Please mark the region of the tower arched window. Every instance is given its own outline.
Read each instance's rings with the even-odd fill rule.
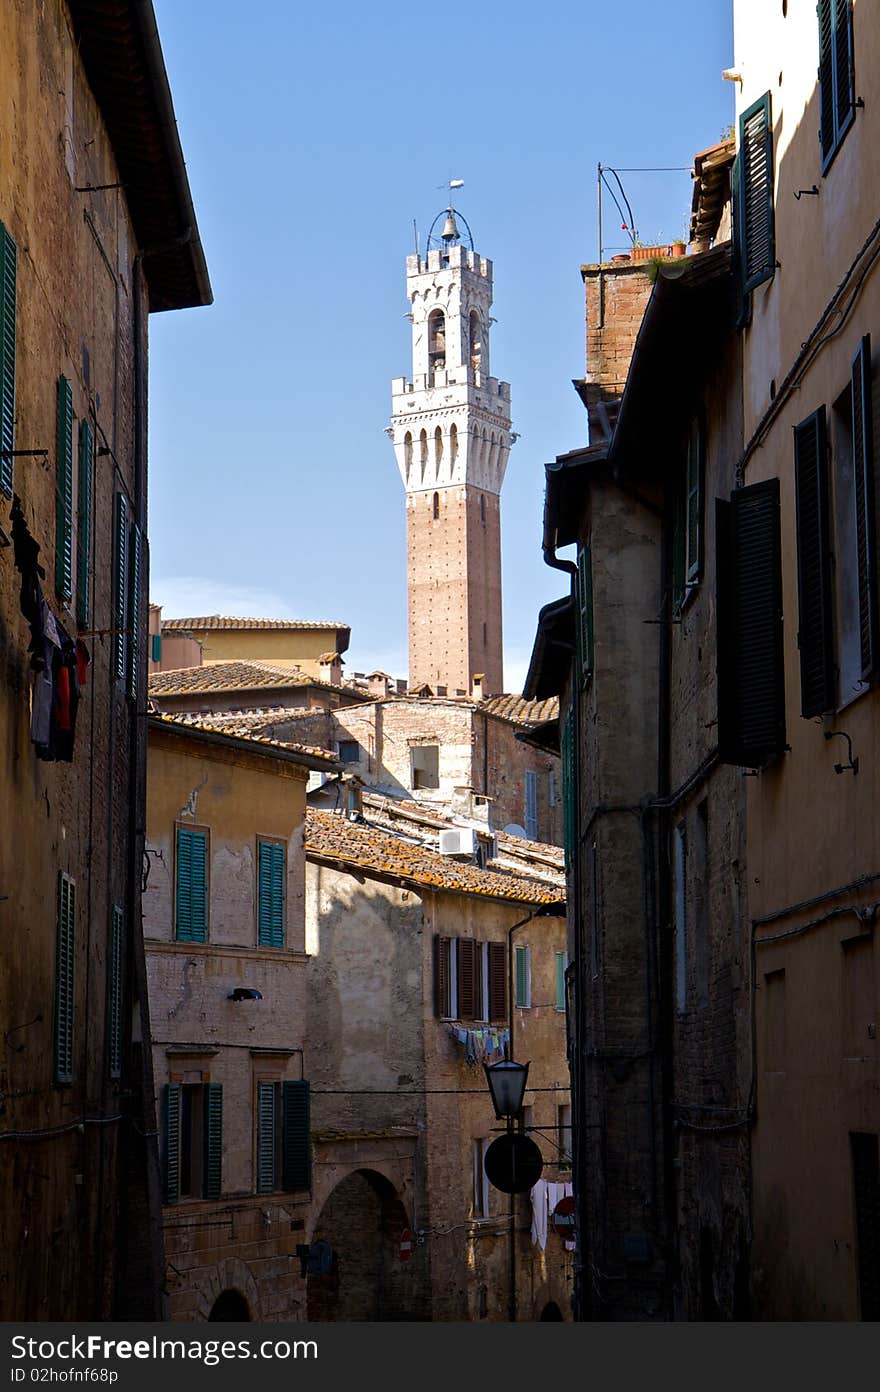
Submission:
[[[434,520],[439,520],[440,514],[440,496],[438,492],[434,492],[432,502],[432,515]]]
[[[438,470],[442,462],[443,452],[442,430],[439,425],[436,428],[434,437],[435,457],[435,464]]]
[[[433,383],[435,370],[440,369],[445,369],[446,362],[445,314],[441,309],[434,309],[428,317],[428,353],[429,383]]]
[[[481,494],[480,497],[480,513],[482,526],[486,527],[486,516],[485,495]]]
[[[413,454],[413,441],[411,432],[406,432],[404,439],[404,458],[405,470],[408,478],[411,470]]]
[[[472,310],[469,319],[469,346],[471,371],[476,385],[480,384],[481,361],[482,355],[482,328],[479,315],[476,310]]]
[[[420,433],[420,462],[423,472],[428,462],[428,440],[426,430],[422,429]]]
[[[451,464],[454,465],[456,461],[458,452],[458,434],[456,424],[452,423],[450,430],[450,456]]]

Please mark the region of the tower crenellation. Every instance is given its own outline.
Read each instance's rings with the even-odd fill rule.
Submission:
[[[453,209],[449,208],[442,246],[406,258],[406,288],[412,332],[412,367],[409,376],[392,379],[392,418],[390,432],[407,497],[410,664],[410,682],[467,692],[477,671],[484,674],[486,693],[502,691],[500,496],[511,444],[509,384],[489,375],[489,350],[493,288],[493,263],[461,243]]]

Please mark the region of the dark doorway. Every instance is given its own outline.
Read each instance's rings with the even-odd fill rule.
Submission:
[[[408,1224],[405,1210],[392,1185],[378,1172],[359,1169],[342,1180],[326,1201],[313,1235],[313,1244],[320,1239],[332,1248],[331,1266],[326,1273],[308,1275],[308,1320],[313,1321],[401,1321],[423,1317],[415,1309],[418,1259],[402,1263],[399,1256],[400,1236]]]
[[[209,1315],[209,1321],[236,1322],[250,1322],[251,1317],[247,1302],[242,1294],[234,1289],[229,1289],[222,1292],[216,1299]]]
[[[540,1322],[547,1321],[563,1321],[563,1316],[561,1310],[556,1302],[549,1302],[543,1309],[539,1318]]]

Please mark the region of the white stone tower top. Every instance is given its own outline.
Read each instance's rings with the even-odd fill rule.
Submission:
[[[400,472],[408,493],[469,484],[489,493],[500,494],[511,442],[509,385],[489,375],[490,310],[492,303],[492,262],[459,243],[454,210],[449,210],[441,248],[407,257],[406,285],[412,320],[412,375],[393,379],[391,435]]]

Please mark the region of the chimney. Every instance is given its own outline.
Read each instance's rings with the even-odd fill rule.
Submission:
[[[376,699],[381,699],[386,697],[389,693],[389,689],[391,682],[389,675],[381,671],[377,670],[368,674],[367,678],[370,695]]]
[[[484,674],[474,674],[472,677],[472,683],[471,698],[476,702],[481,702],[483,698],[483,685],[485,678]]]
[[[342,674],[343,660],[340,654],[336,652],[322,654],[319,658],[319,680],[334,685],[340,685],[342,681]]]

